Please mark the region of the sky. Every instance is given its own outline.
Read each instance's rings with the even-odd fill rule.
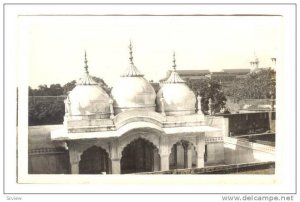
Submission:
[[[39,17],[32,17],[28,27],[29,33],[26,37],[21,35],[19,40],[27,40],[29,59],[29,85],[34,88],[42,84],[50,85],[56,83],[63,85],[68,82],[80,78],[84,72],[84,54],[86,50],[90,74],[102,78],[109,86],[113,86],[116,81],[129,64],[129,41],[132,40],[134,62],[138,69],[144,74],[146,79],[157,82],[166,75],[167,70],[172,69],[172,54],[176,53],[177,70],[195,70],[207,69],[211,71],[218,71],[222,69],[239,68],[251,68],[249,61],[254,60],[254,53],[260,61],[260,67],[268,67],[272,65],[270,58],[277,57],[281,42],[282,24],[282,17],[250,16],[129,16],[41,16]]]

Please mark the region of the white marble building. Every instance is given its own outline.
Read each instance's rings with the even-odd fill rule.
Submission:
[[[88,70],[87,60],[85,56],[85,74],[78,82],[65,101],[66,112],[63,128],[51,132],[51,140],[65,142],[68,147],[72,174],[90,174],[103,173],[116,174],[159,171],[180,168],[204,167],[205,161],[209,160],[213,164],[222,164],[224,157],[223,129],[212,127],[206,120],[200,109],[196,111],[196,105],[201,109],[200,100],[180,77],[176,71],[175,53],[173,61],[173,70],[169,77],[162,85],[161,89],[156,93],[151,85],[143,76],[134,64],[131,44],[129,45],[130,51],[129,66],[121,76],[109,95],[90,77]]]

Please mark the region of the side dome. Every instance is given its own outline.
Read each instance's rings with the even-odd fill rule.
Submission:
[[[89,74],[88,69],[86,57],[85,58],[85,74],[83,78],[79,79],[76,86],[69,94],[66,101],[68,105],[69,111],[69,115],[74,116],[79,116],[77,117],[84,116],[94,118],[109,118],[110,114],[110,105],[111,99],[107,93],[93,80]]]
[[[124,111],[129,110],[146,110],[155,111],[155,102],[156,94],[154,89],[150,83],[146,80],[136,67],[133,62],[132,51],[132,47],[131,42],[129,47],[130,51],[130,64],[126,71],[122,74],[120,79],[116,82],[112,89],[111,94],[114,100],[114,112],[117,114]]]
[[[175,53],[174,56],[174,61],[173,70],[170,76],[165,82],[159,91],[158,91],[156,99],[157,111],[165,113],[167,115],[185,115],[194,114],[196,109],[195,104],[196,106],[196,97],[193,91],[186,85],[185,81],[181,79],[179,75],[176,71],[175,57]]]
[[[68,98],[70,102],[70,106],[71,114],[72,116],[85,115],[95,115],[95,118],[109,118],[110,112],[110,99],[107,93],[100,87],[96,84],[97,85],[82,85],[78,84],[69,94]]]

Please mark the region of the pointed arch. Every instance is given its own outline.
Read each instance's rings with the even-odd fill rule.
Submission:
[[[122,174],[127,173],[150,172],[155,171],[160,169],[160,157],[158,151],[158,149],[153,143],[146,139],[142,138],[138,137],[140,138],[136,138],[128,144],[126,145],[122,151],[121,166],[121,172]]]
[[[183,140],[179,140],[172,145],[170,154],[169,159],[169,165],[170,169],[174,169],[189,168],[195,167],[197,163],[197,153],[195,145],[191,142],[186,140],[181,139]]]
[[[109,156],[105,149],[95,145],[90,147],[84,151],[83,152],[80,157],[79,166],[79,174],[97,174],[110,173],[110,161]]]

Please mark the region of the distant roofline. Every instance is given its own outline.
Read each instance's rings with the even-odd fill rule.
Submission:
[[[222,69],[218,71],[211,71],[208,69],[196,69],[180,70],[176,70],[180,76],[200,76],[196,74],[206,75],[205,76],[213,74],[227,74],[225,75],[234,74],[234,75],[245,74],[249,73],[252,71],[251,68],[244,69],[238,68],[229,68],[227,69]],[[161,82],[167,80],[170,75],[172,71],[173,70],[167,70],[166,75],[165,77],[159,80]]]
[[[230,73],[235,74],[246,73],[250,73],[251,71],[251,69],[222,69],[222,72]]]

